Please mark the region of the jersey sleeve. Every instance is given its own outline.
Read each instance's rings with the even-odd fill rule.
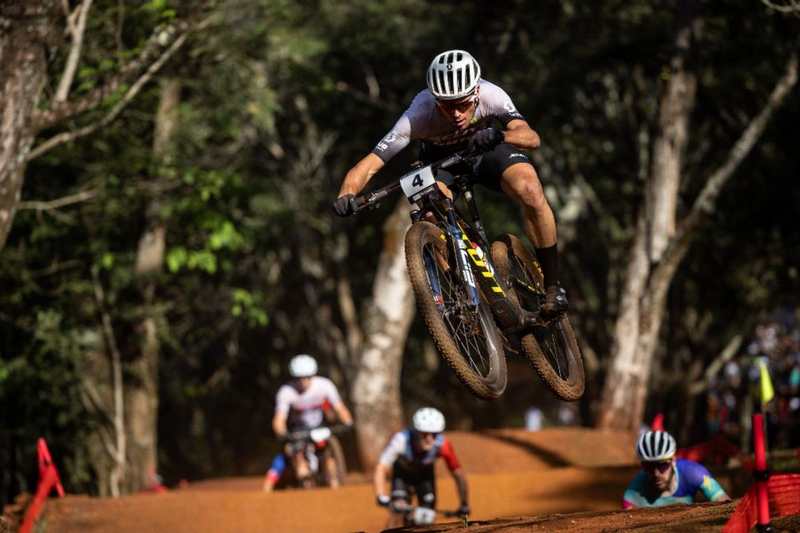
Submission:
[[[440,450],[440,456],[445,462],[449,470],[452,472],[460,468],[460,464],[455,453],[455,451],[450,441],[446,437]]]
[[[683,475],[687,476],[687,480],[696,493],[697,489],[702,492],[705,497],[708,501],[714,501],[727,496],[724,490],[718,482],[703,465],[690,461],[685,461],[686,468],[684,468]]]
[[[410,114],[407,110],[398,120],[393,127],[378,143],[371,151],[386,162],[392,158],[410,143],[411,139],[412,131]]]
[[[397,432],[392,438],[389,443],[380,456],[379,463],[391,467],[397,459],[403,452],[407,444],[405,434],[402,432]]]
[[[504,90],[498,86],[487,82],[486,86],[481,86],[482,95],[486,94],[486,98],[481,99],[486,101],[488,114],[497,118],[505,126],[511,121],[516,119],[525,120],[524,116],[518,111],[510,96]]]
[[[324,383],[325,399],[329,402],[332,407],[335,407],[342,403],[342,401],[337,388],[335,384],[331,380],[326,378],[321,378],[325,380]]]
[[[704,476],[702,486],[701,484],[701,489],[705,497],[710,501],[717,501],[728,496],[716,479],[715,479],[709,475],[708,476]]]
[[[292,401],[293,401],[296,394],[292,388],[284,385],[279,390],[277,394],[275,412],[277,414],[287,415],[290,409]]]
[[[640,470],[630,483],[626,489],[623,496],[623,509],[627,509],[639,507],[649,507],[650,505],[642,493],[645,482],[645,473]]]

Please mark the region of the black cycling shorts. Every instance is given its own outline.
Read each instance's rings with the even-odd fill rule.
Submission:
[[[475,182],[494,190],[501,191],[500,185],[502,174],[507,168],[516,163],[525,163],[532,164],[527,154],[522,151],[518,148],[508,143],[501,143],[491,151],[482,155],[480,161],[477,166],[477,174]]]
[[[512,165],[518,163],[525,163],[532,164],[528,155],[517,147],[507,143],[501,143],[492,150],[481,155],[475,167],[475,175],[472,181],[497,192],[503,192],[500,185],[503,172]],[[426,147],[420,154],[421,160],[428,164],[448,156],[459,150],[452,147]],[[469,169],[456,166],[446,171],[440,171],[436,178],[449,186],[452,182],[452,175],[466,173]],[[458,148],[464,149],[463,145]]]
[[[396,461],[393,466],[391,483],[392,487],[391,496],[392,500],[402,500],[410,504],[413,495],[416,494],[418,507],[419,506],[435,509],[436,501],[435,478],[433,465],[407,467],[402,461]]]

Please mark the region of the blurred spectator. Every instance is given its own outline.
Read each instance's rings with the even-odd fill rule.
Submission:
[[[525,412],[525,426],[528,431],[538,431],[542,429],[543,421],[543,413],[538,407],[532,406]]]
[[[576,406],[574,403],[562,402],[558,409],[557,416],[559,425],[567,426],[576,424],[577,418]]]
[[[758,360],[763,358],[769,371],[775,391],[775,398],[764,409],[767,420],[770,448],[800,448],[800,354],[800,308],[783,308],[776,311],[767,319],[757,324],[743,352],[726,363],[719,374],[712,381],[707,395],[706,426],[710,437],[719,433],[735,441],[742,433],[753,409],[760,405],[760,377]]]

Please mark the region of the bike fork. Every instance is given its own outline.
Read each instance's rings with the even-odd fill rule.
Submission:
[[[462,236],[462,231],[458,225],[454,208],[451,200],[446,200],[446,207],[447,225],[453,247],[453,251],[457,264],[457,268],[461,275],[462,280],[466,284],[471,305],[478,307],[480,302],[479,294],[469,261],[466,244]]]

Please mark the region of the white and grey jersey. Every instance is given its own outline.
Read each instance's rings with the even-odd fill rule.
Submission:
[[[477,131],[490,125],[492,121],[499,120],[504,126],[514,119],[525,119],[518,111],[507,93],[500,87],[488,81],[481,79],[479,83],[479,102],[470,126],[466,130],[460,131],[444,116],[437,110],[435,98],[428,89],[419,92],[412,101],[409,107],[373,150],[384,162],[388,161],[409,144],[411,140],[423,140],[437,146],[457,145],[463,143]]]

